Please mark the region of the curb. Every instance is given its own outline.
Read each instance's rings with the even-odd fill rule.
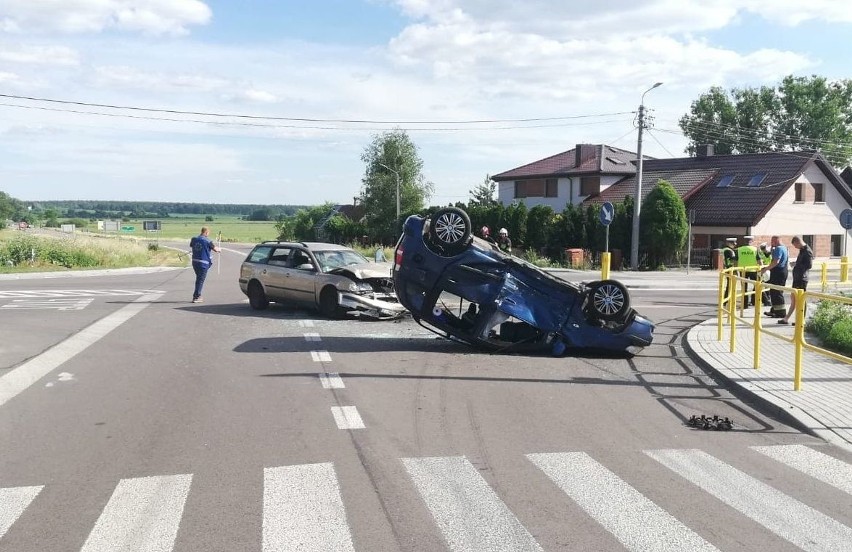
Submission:
[[[694,335],[700,326],[705,326],[716,323],[711,318],[693,326],[687,333],[684,347],[691,359],[706,370],[713,376],[724,382],[733,395],[750,404],[758,410],[771,416],[788,425],[846,450],[852,452],[852,445],[800,408],[785,401],[766,391],[756,384],[749,381],[744,381],[741,376],[732,377],[727,370],[716,366],[701,355],[702,349]]]

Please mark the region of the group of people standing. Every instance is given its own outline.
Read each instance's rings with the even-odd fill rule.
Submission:
[[[782,242],[780,236],[772,236],[768,247],[764,241],[759,247],[753,245],[753,236],[748,235],[743,237],[746,243],[737,247],[737,238],[728,238],[723,253],[724,268],[741,267],[745,269],[745,277],[755,281],[769,271],[769,284],[785,287],[788,277],[789,253],[787,248]],[[799,251],[793,268],[792,288],[806,290],[809,276],[808,275],[813,263],[813,250],[798,236],[793,236],[791,243]],[[782,290],[770,289],[768,293],[770,308],[764,315],[779,319],[777,324],[789,324],[796,307],[796,295],[791,293],[791,304],[787,309]],[[756,304],[755,293],[744,295],[744,306],[747,308]],[[729,290],[726,285],[725,295],[727,298]],[[747,294],[749,286],[744,286]]]

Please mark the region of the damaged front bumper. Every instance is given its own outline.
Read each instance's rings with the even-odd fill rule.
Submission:
[[[361,317],[381,319],[393,319],[401,316],[407,312],[404,306],[400,304],[394,294],[378,293],[372,293],[360,294],[349,292],[338,292],[338,300],[340,307]]]

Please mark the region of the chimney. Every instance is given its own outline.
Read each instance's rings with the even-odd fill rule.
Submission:
[[[597,147],[593,144],[577,144],[575,148],[575,167],[578,167],[587,161],[594,158],[596,154]]]
[[[714,144],[705,144],[703,145],[697,145],[696,151],[697,157],[710,157],[714,155]]]

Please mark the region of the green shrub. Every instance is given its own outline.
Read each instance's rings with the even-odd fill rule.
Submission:
[[[820,337],[824,339],[829,333],[834,325],[840,321],[847,318],[852,318],[852,314],[846,306],[840,303],[833,301],[821,300],[817,304],[814,314],[807,323],[806,328]]]
[[[852,354],[852,316],[846,316],[833,325],[830,329],[827,335],[823,337],[823,344],[829,349],[848,356]]]

